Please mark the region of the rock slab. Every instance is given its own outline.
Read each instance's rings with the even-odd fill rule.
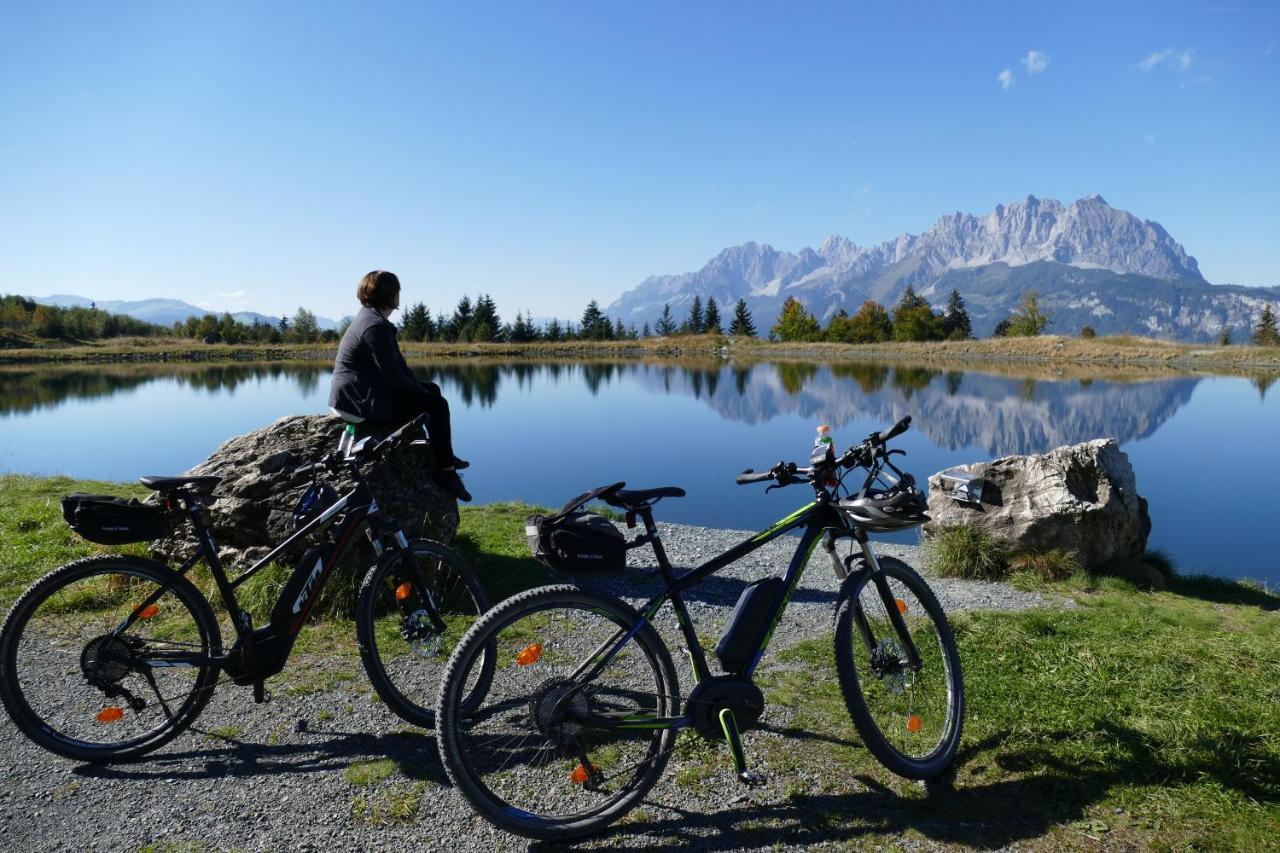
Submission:
[[[292,513],[297,501],[312,481],[309,475],[293,475],[289,468],[317,460],[336,449],[345,424],[339,417],[327,415],[300,415],[281,418],[269,426],[225,441],[206,461],[185,472],[189,475],[215,475],[223,478],[206,513],[223,563],[243,567],[263,556],[294,532]],[[459,520],[456,500],[432,480],[429,447],[409,446],[394,449],[363,471],[383,515],[399,522],[409,537],[424,536],[447,543],[453,539]],[[152,550],[174,559],[191,553],[197,545],[184,524],[173,536],[153,543]],[[352,486],[350,479],[345,475],[325,479],[341,494]],[[311,536],[282,557],[287,560],[298,557],[314,540]],[[360,558],[368,560],[370,549]]]
[[[1134,472],[1129,459],[1114,439],[1103,439],[1060,447],[1043,454],[1005,457],[991,461],[958,466],[962,470],[984,478],[981,503],[963,503],[945,493],[941,472],[929,477],[929,521],[923,529],[926,539],[945,529],[965,523],[979,527],[1015,550],[1041,551],[1057,548],[1077,551],[1086,567],[1099,567],[1114,559],[1137,559],[1143,555],[1151,526],[1146,501],[1138,494]]]

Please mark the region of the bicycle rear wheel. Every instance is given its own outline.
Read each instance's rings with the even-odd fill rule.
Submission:
[[[209,603],[186,578],[151,560],[110,555],[77,560],[46,575],[18,599],[0,631],[0,700],[20,730],[43,748],[78,761],[103,762],[133,758],[160,747],[190,725],[209,701],[219,670],[208,661],[221,650],[220,630]]]
[[[443,762],[451,779],[478,812],[500,828],[532,838],[564,840],[598,831],[630,810],[662,775],[674,741],[674,730],[646,727],[643,720],[674,715],[679,705],[677,675],[665,645],[649,624],[635,630],[642,617],[624,602],[567,585],[538,588],[510,598],[487,613],[467,633],[449,661],[440,689],[438,739]],[[462,708],[487,647],[496,649],[493,681],[479,707],[469,714]],[[591,663],[620,642],[624,646],[593,679],[582,680]],[[589,716],[626,722],[612,729],[584,721]]]
[[[362,583],[357,606],[357,634],[363,665],[374,689],[391,710],[407,722],[431,729],[435,724],[434,703],[445,663],[467,629],[488,609],[488,600],[472,569],[460,555],[445,546],[425,540],[415,540],[409,545],[419,574],[445,628],[441,633],[427,615],[427,603],[422,590],[416,589],[403,552],[389,552],[370,569]],[[494,667],[492,655],[482,655],[478,676],[463,707],[473,708],[483,695]]]
[[[943,772],[952,764],[961,736],[964,706],[962,671],[954,637],[941,607],[923,579],[907,565],[887,556],[878,560],[891,596],[888,603],[865,564],[847,579],[837,606],[835,640],[837,669],[846,706],[866,746],[888,770],[911,779],[929,779]],[[920,669],[910,667],[905,641],[896,626],[901,622],[919,655]]]

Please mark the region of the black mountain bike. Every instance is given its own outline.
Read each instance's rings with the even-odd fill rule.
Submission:
[[[343,441],[342,450],[292,472],[313,477],[310,497],[325,496],[310,508],[300,529],[238,577],[228,580],[202,512],[219,477],[143,477],[140,482],[161,494],[160,507],[102,498],[88,508],[110,513],[88,522],[81,503],[76,529],[95,541],[112,544],[153,539],[185,520],[191,524],[200,547],[178,568],[134,556],[104,555],[73,561],[40,579],[18,599],[0,630],[0,700],[19,729],[41,747],[75,760],[101,762],[134,758],[162,746],[192,723],[208,703],[220,673],[225,672],[236,685],[253,685],[255,701],[268,701],[263,680],[281,671],[317,599],[357,533],[363,530],[378,557],[361,584],[355,614],[362,663],[377,693],[395,713],[412,724],[434,725],[433,695],[446,656],[466,628],[488,608],[486,597],[470,566],[450,548],[424,539],[410,542],[397,524],[383,517],[360,469],[396,445],[424,442],[421,417],[379,440]],[[236,599],[236,589],[297,541],[325,530],[326,541],[307,550],[285,585],[265,625],[256,629]],[[214,609],[186,574],[203,558],[222,597],[237,638],[225,649]],[[355,486],[341,497],[323,481],[323,475],[346,470]],[[493,669],[492,657],[479,663],[475,695],[462,706],[476,704]]]
[[[638,611],[619,599],[570,585],[542,587],[508,598],[473,624],[451,655],[440,687],[438,741],[448,775],[481,815],[508,831],[539,839],[566,839],[600,830],[635,806],[661,776],[680,729],[691,728],[704,738],[727,742],[740,780],[752,785],[762,778],[748,769],[740,733],[755,726],[764,709],[764,697],[751,678],[815,547],[822,543],[842,584],[835,614],[835,650],[839,679],[850,716],[870,751],[891,771],[915,780],[935,777],[952,764],[961,735],[964,702],[960,661],[952,632],[937,600],[921,577],[899,560],[875,557],[866,533],[921,524],[925,505],[910,476],[893,467],[885,442],[909,428],[909,417],[837,457],[827,447],[817,447],[808,468],[782,462],[766,473],[743,472],[737,482],[811,483],[815,500],[764,531],[678,577],[673,574],[650,511],[659,498],[683,496],[681,489],[624,490],[621,483],[598,491],[597,497],[643,521],[644,531],[625,547],[652,546],[666,589]],[[712,674],[681,595],[707,577],[785,533],[803,530],[785,575],[756,582],[745,589],[716,650],[723,673]],[[671,655],[650,621],[670,599],[697,683],[686,696],[681,693]],[[858,491],[844,489],[843,477],[856,466],[868,471]],[[471,700],[477,684],[487,684],[487,694],[477,708]],[[843,561],[836,550],[840,539],[850,545]]]

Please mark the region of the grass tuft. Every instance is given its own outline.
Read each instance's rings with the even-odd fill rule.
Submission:
[[[1157,570],[1164,578],[1167,583],[1175,579],[1177,575],[1176,564],[1172,557],[1163,551],[1156,549],[1146,551],[1140,561]]]
[[[960,525],[945,529],[926,542],[926,559],[934,571],[943,576],[987,580],[1002,580],[1009,574],[1009,556],[1005,545],[981,529],[971,525]]]
[[[1083,570],[1078,554],[1074,551],[1055,548],[1044,552],[1021,552],[1009,557],[1009,569],[1014,572],[1028,572],[1045,581],[1052,582],[1067,580]]]

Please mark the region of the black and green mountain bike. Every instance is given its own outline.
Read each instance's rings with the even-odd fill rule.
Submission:
[[[740,735],[760,719],[765,701],[752,676],[815,548],[821,543],[842,583],[835,613],[835,650],[839,679],[849,713],[870,752],[891,771],[914,780],[935,777],[952,764],[961,735],[964,706],[961,665],[951,629],[936,598],[918,574],[902,562],[874,555],[867,533],[906,528],[926,521],[924,500],[911,477],[894,466],[886,442],[909,428],[909,417],[836,457],[827,444],[816,447],[807,467],[782,462],[766,472],[743,472],[738,483],[772,482],[771,488],[808,483],[815,500],[760,533],[678,577],[669,563],[653,519],[652,505],[661,498],[683,496],[677,487],[626,491],[621,483],[589,493],[643,522],[644,531],[622,547],[652,546],[666,589],[639,610],[616,598],[569,585],[546,586],[513,596],[490,610],[466,632],[447,663],[438,700],[438,742],[449,777],[482,815],[505,830],[534,838],[565,839],[598,831],[633,808],[660,778],[681,729],[691,728],[704,738],[727,742],[740,780],[751,785],[762,778],[748,769]],[[795,529],[802,532],[786,574],[747,585],[715,650],[722,672],[712,673],[684,603],[683,593],[717,571]],[[681,692],[671,654],[651,622],[668,599],[674,610],[696,683],[687,695]],[[591,533],[585,522],[558,540],[562,558]],[[486,695],[478,707],[467,703],[476,683],[489,681],[488,661],[496,661]],[[843,481],[856,468],[867,475],[847,488]]]

